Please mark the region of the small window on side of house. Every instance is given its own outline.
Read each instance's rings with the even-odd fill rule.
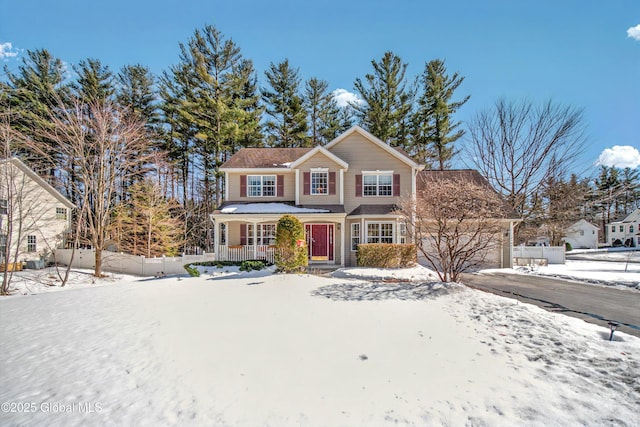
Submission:
[[[6,199],[0,199],[0,214],[7,214],[8,212],[8,200]]]
[[[37,237],[34,235],[28,235],[27,238],[27,252],[36,252],[37,250]]]
[[[57,207],[56,210],[56,219],[59,220],[67,220],[67,209],[65,208]]]

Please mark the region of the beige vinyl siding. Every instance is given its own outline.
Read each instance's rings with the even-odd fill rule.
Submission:
[[[359,134],[352,134],[329,150],[338,157],[344,160],[349,164],[349,168],[345,175],[344,193],[345,210],[348,214],[360,204],[387,204],[398,203],[401,197],[411,195],[412,170],[410,166]],[[396,174],[400,174],[400,197],[389,196],[355,197],[355,175],[361,174],[363,170],[368,171],[392,171]]]
[[[228,201],[259,202],[272,202],[295,201],[295,173],[292,171],[287,169],[280,172],[258,172],[252,173],[245,172],[241,173],[229,172],[229,196]],[[240,197],[240,175],[284,175],[284,197]]]
[[[299,166],[299,196],[300,204],[340,204],[340,166],[326,156],[322,153],[317,153]],[[336,191],[335,195],[304,195],[304,172],[310,172],[314,168],[328,168],[328,172],[335,172],[336,176]]]

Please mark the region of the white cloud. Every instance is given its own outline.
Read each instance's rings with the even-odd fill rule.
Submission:
[[[18,51],[14,50],[11,42],[3,42],[5,43],[0,43],[0,59],[6,59],[10,58],[15,57],[18,55]]]
[[[630,27],[627,31],[627,36],[636,40],[640,41],[640,24],[634,27]]]
[[[332,92],[334,99],[339,107],[345,107],[349,105],[349,103],[353,103],[362,105],[364,102],[357,94],[349,92],[345,89],[339,88]]]
[[[637,168],[640,164],[640,152],[637,148],[630,146],[613,146],[613,148],[605,148],[600,155],[596,164],[602,166],[622,168]]]

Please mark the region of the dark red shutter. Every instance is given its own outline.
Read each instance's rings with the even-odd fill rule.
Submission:
[[[335,195],[336,193],[336,172],[329,172],[329,195]]]
[[[355,186],[355,196],[357,197],[361,197],[362,195],[362,176],[361,174],[357,174],[355,177],[356,181]]]
[[[277,175],[277,197],[284,197],[284,175]]]
[[[394,174],[393,177],[393,196],[400,196],[400,174]]]
[[[303,175],[303,195],[310,195],[310,183],[311,179],[310,176],[310,172],[304,172]]]
[[[240,197],[247,197],[247,176],[245,175],[241,175],[240,178]]]
[[[241,225],[240,223],[240,244],[242,245],[246,245],[247,243],[247,224],[242,223]]]

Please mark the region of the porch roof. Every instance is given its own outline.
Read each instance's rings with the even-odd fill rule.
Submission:
[[[356,208],[349,213],[348,216],[369,215],[390,215],[394,214],[400,208],[395,204],[361,204]]]
[[[345,214],[344,205],[296,205],[288,203],[260,202],[224,202],[214,213],[214,215],[224,215],[273,214],[294,214],[298,215],[313,214]]]

